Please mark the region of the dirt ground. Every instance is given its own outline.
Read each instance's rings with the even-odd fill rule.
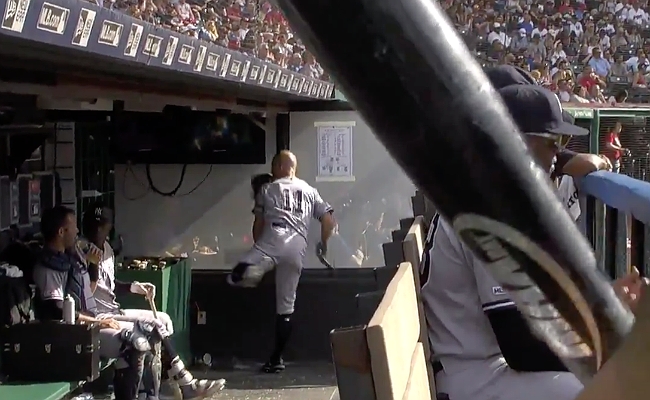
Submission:
[[[227,381],[226,389],[219,394],[212,397],[213,400],[302,400],[306,399],[313,400],[339,400],[333,365],[326,363],[288,363],[286,371],[279,374],[266,374],[258,372],[262,364],[237,362],[232,369],[224,370],[193,370],[195,376],[215,379],[224,377]]]

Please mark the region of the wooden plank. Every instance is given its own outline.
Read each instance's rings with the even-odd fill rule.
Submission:
[[[408,230],[413,223],[414,222],[414,218],[412,217],[410,218],[406,218],[400,219],[400,229],[406,229]]]
[[[435,393],[433,397],[431,396],[429,386],[427,364],[422,343],[418,343],[412,355],[409,378],[405,393],[401,400],[436,400]]]
[[[394,400],[401,399],[407,386],[412,355],[420,336],[420,324],[414,280],[413,269],[410,263],[402,263],[387,288],[386,293],[375,313],[370,321],[366,331],[367,342],[370,353],[375,392],[378,400]]]
[[[396,267],[405,260],[403,252],[403,246],[401,242],[391,242],[382,244],[383,253],[384,257],[384,264],[388,267]]]
[[[366,338],[365,326],[359,326],[357,327],[335,329],[330,334],[330,339],[339,392],[340,400],[374,400],[376,399],[369,353]]]
[[[420,284],[419,267],[422,260],[422,256],[424,248],[425,234],[424,216],[417,216],[410,228],[403,243],[403,252],[405,256],[405,260],[414,266],[414,282],[416,290],[417,302],[420,325],[420,335],[419,340],[423,347],[426,360],[432,360],[427,328],[426,319],[420,293]],[[435,379],[431,363],[426,364],[428,379],[429,377],[430,397],[436,398],[435,387]]]

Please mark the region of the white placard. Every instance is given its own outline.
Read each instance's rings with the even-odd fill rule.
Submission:
[[[353,129],[355,125],[354,121],[346,122],[318,122],[314,123],[317,133],[318,172],[316,178],[316,182],[354,182],[355,178],[353,172]]]

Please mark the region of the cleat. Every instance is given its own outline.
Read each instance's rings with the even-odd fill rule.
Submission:
[[[225,379],[211,380],[199,379],[194,379],[192,383],[181,387],[182,399],[185,400],[199,400],[211,397],[218,392],[224,389],[226,383]]]
[[[248,288],[253,288],[258,286],[266,273],[272,270],[275,264],[271,258],[267,258],[257,265],[247,265],[242,275],[235,274],[231,273],[227,276],[226,281],[230,286]]]
[[[285,370],[285,366],[282,360],[278,361],[280,362],[272,362],[270,361],[266,363],[262,366],[261,371],[265,373],[279,373],[284,371]]]

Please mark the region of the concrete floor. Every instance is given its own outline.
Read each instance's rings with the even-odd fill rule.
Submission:
[[[326,363],[287,363],[286,371],[278,374],[266,374],[258,371],[262,364],[235,362],[233,367],[226,370],[197,370],[193,371],[196,377],[219,379],[224,377],[227,381],[226,389],[219,394],[212,397],[213,400],[339,400],[333,365]]]

